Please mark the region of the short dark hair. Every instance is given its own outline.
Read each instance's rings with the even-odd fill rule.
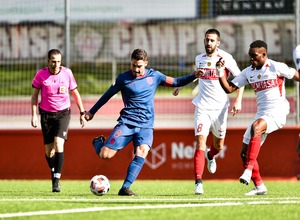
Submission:
[[[265,48],[267,52],[267,45],[264,41],[260,40],[257,40],[255,41],[250,44],[250,48]]]
[[[145,50],[141,49],[136,49],[132,52],[131,59],[140,60],[147,61],[148,59],[147,52]]]
[[[208,34],[215,34],[219,37],[217,38],[220,39],[220,33],[217,29],[211,28],[212,29],[208,29],[205,34],[205,36]]]
[[[52,59],[51,58],[52,55],[61,54],[61,52],[57,49],[51,49],[50,51],[49,49],[48,55],[48,59]]]

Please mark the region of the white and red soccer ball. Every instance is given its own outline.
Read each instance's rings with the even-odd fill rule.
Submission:
[[[104,195],[108,193],[110,188],[110,182],[108,178],[106,176],[102,175],[95,175],[90,181],[90,191],[95,195],[100,196]]]

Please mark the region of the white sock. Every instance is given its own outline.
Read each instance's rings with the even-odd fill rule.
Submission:
[[[61,173],[54,173],[53,177],[56,178],[60,179],[61,175]]]

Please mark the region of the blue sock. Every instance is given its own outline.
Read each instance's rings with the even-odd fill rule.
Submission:
[[[127,171],[127,175],[122,186],[122,188],[129,188],[136,179],[140,172],[143,166],[145,159],[139,156],[135,156],[131,163],[130,164]]]
[[[98,156],[99,154],[101,149],[104,145],[104,142],[99,141],[95,141],[93,144],[93,146],[97,154]]]

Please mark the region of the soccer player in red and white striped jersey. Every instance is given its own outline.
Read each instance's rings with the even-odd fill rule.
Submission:
[[[294,80],[295,81],[300,81],[299,72],[294,69],[289,67],[284,63],[275,61],[268,58],[267,53],[267,44],[261,40],[256,40],[250,44],[249,52],[248,53],[251,65],[243,70],[241,74],[235,78],[230,82],[225,78],[223,68],[224,62],[221,60],[217,62],[219,78],[219,81],[226,93],[230,93],[241,87],[249,84],[255,91],[257,103],[257,112],[253,120],[244,134],[241,155],[243,165],[245,170],[239,179],[241,183],[248,185],[252,178],[255,188],[244,195],[250,196],[255,195],[263,195],[267,193],[267,189],[263,182],[259,171],[259,167],[257,159],[260,149],[268,134],[282,128],[286,123],[286,119],[289,112],[289,103],[286,98],[285,93],[285,78]]]

